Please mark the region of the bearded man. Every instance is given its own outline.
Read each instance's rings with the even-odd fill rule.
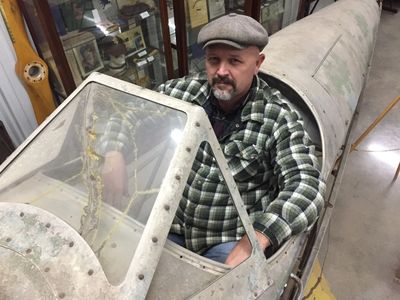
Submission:
[[[300,116],[290,105],[280,92],[272,88],[258,76],[259,69],[266,56],[260,51],[268,44],[268,34],[261,24],[249,17],[232,13],[215,20],[203,27],[198,36],[198,43],[202,45],[205,52],[205,61],[206,72],[168,81],[158,88],[158,92],[202,106],[206,112],[225,156],[255,230],[258,242],[265,251],[273,252],[292,235],[302,232],[314,223],[323,205],[324,182],[320,178],[320,172],[313,144],[304,129]],[[211,259],[233,266],[238,265],[250,255],[252,249],[230,195],[219,173],[219,169],[210,148],[206,144],[201,146],[198,152],[170,231],[169,239],[193,251]],[[114,151],[110,157],[115,160],[124,160],[123,156]],[[109,179],[116,181],[119,177],[112,174]]]

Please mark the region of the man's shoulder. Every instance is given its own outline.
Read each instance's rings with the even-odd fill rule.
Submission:
[[[284,106],[288,101],[286,97],[282,95],[282,93],[277,89],[273,87],[261,78],[257,76],[257,82],[252,105],[258,107],[258,109],[263,110],[267,108],[267,106],[280,106],[278,107]]]
[[[205,73],[196,73],[198,74],[189,75],[181,78],[173,79],[167,81],[163,84],[159,86],[157,90],[162,93],[177,98],[188,101],[192,100],[189,98],[196,96],[200,93],[206,93],[207,88],[208,86],[207,77]]]
[[[286,96],[283,95],[280,90],[270,85],[265,81],[259,77],[257,92],[256,90],[255,100],[253,104],[254,105],[259,108],[260,113],[263,112],[263,118],[277,118],[278,115],[297,113],[295,107]],[[253,110],[254,112],[254,106]]]

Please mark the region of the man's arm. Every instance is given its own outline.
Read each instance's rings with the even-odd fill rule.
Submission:
[[[238,265],[250,256],[252,249],[252,247],[247,235],[245,235],[237,244],[228,256],[225,262],[225,264],[229,265],[233,267],[237,266]],[[256,237],[263,251],[268,247],[270,246],[270,242],[269,240],[265,235],[258,231],[256,231]]]
[[[274,173],[278,179],[278,184],[279,192],[277,196],[268,206],[262,215],[255,219],[254,228],[267,236],[270,240],[273,247],[277,248],[280,244],[291,236],[300,233],[313,224],[317,218],[323,206],[323,195],[325,191],[325,184],[320,175],[318,161],[314,153],[315,149],[311,142],[302,125],[297,114],[284,104],[280,108],[276,124],[273,130],[273,137],[266,146],[272,157],[271,161],[274,162]]]
[[[271,154],[273,163],[275,161],[274,172],[278,178],[279,192],[276,198],[268,206],[262,215],[258,217],[253,225],[256,231],[256,237],[263,250],[271,246],[275,249],[292,235],[302,232],[316,220],[323,205],[323,194],[325,190],[325,184],[321,179],[317,159],[314,153],[314,148],[299,119],[297,114],[289,109],[281,109],[274,131],[274,136],[266,147]],[[227,257],[226,264],[236,266],[246,259],[251,253],[251,246],[246,234]]]

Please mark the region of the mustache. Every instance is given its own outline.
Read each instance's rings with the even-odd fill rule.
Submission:
[[[227,77],[221,77],[220,76],[212,78],[212,86],[216,85],[217,84],[228,84],[232,85],[235,89],[236,87],[236,85],[234,81]]]

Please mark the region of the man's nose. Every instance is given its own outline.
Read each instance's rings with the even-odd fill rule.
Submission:
[[[229,68],[227,64],[225,63],[220,63],[220,64],[217,70],[217,75],[222,76],[220,77],[224,77],[228,75],[229,75]]]

